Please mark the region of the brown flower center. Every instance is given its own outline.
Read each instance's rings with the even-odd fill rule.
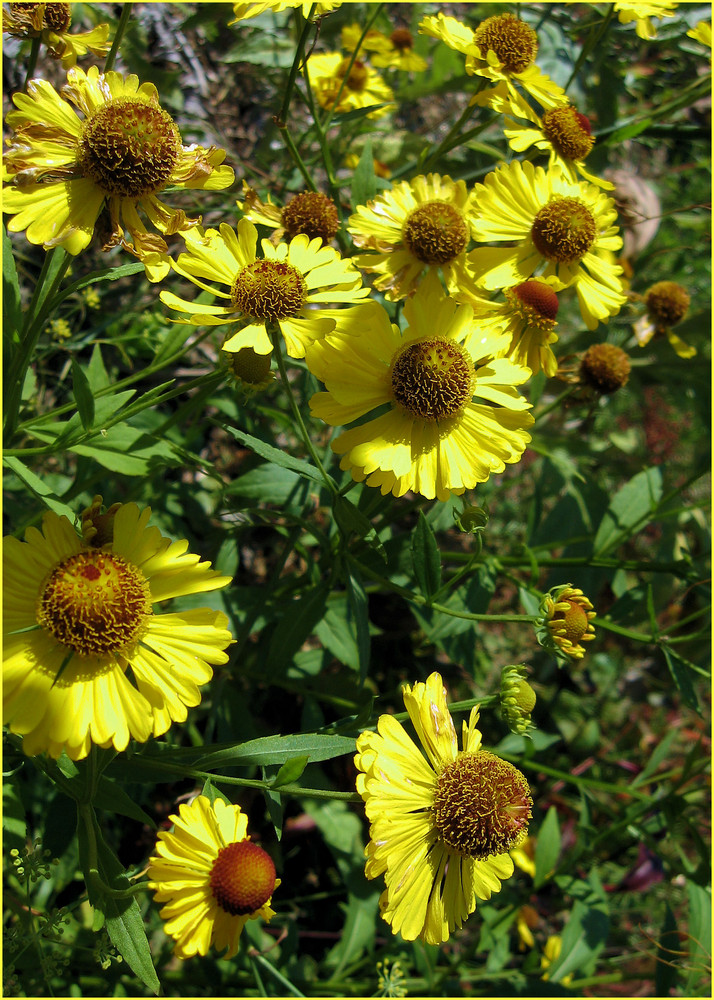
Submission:
[[[552,108],[543,113],[543,132],[552,145],[557,154],[568,160],[582,160],[586,158],[594,144],[589,119],[571,106]]]
[[[60,643],[81,656],[104,656],[120,652],[137,639],[143,631],[148,617],[153,612],[149,584],[140,570],[117,555],[90,549],[67,558],[54,568],[42,586],[36,610],[38,623]]]
[[[539,253],[548,260],[564,263],[570,263],[581,260],[593,245],[597,232],[595,221],[589,209],[578,198],[565,197],[554,199],[536,213],[532,226],[531,235],[534,244]]]
[[[490,17],[480,24],[474,33],[474,41],[480,50],[484,59],[489,50],[493,51],[506,72],[517,73],[524,71],[535,59],[538,49],[537,36],[535,32],[527,23],[508,13]]]
[[[462,216],[453,206],[441,201],[430,201],[422,205],[410,213],[404,225],[402,232],[404,243],[416,258],[426,264],[442,264],[453,260],[466,247],[469,237],[469,231],[466,223]]]
[[[69,3],[46,3],[42,12],[42,22],[41,26],[57,33],[62,33],[67,31],[71,23],[71,9]],[[32,17],[41,5],[37,3],[21,3],[10,3],[11,12],[24,21]]]
[[[620,388],[627,384],[631,368],[629,357],[622,349],[612,344],[604,343],[590,346],[581,360],[580,373],[582,380],[597,392],[604,395],[612,394]]]
[[[364,91],[366,87],[369,75],[367,67],[363,61],[356,58],[347,76],[347,72],[351,58],[346,57],[340,63],[336,71],[336,75],[345,80],[345,87],[350,90],[358,92]]]
[[[408,345],[400,349],[392,363],[391,374],[392,393],[394,401],[413,417],[429,421],[446,420],[460,413],[473,396],[475,381],[475,373],[472,359],[462,346],[450,341],[432,339]]]
[[[281,222],[289,239],[303,233],[312,238],[318,237],[327,243],[336,235],[339,225],[339,219],[336,205],[332,199],[320,192],[305,192],[296,195],[286,204],[281,213]]]
[[[78,146],[78,162],[84,176],[90,178],[109,195],[136,198],[164,189],[171,176],[181,149],[181,136],[171,117],[163,109],[144,101],[132,99],[119,99],[101,107],[85,122]]]
[[[295,267],[284,261],[259,260],[242,268],[235,279],[231,293],[234,306],[240,311],[257,320],[272,322],[297,315],[305,302],[307,287],[303,276]]]
[[[390,41],[395,48],[400,51],[405,51],[413,48],[413,36],[409,30],[402,28],[397,28],[390,34]]]
[[[690,303],[690,296],[682,286],[672,281],[661,281],[650,287],[645,296],[646,307],[653,321],[660,327],[671,327],[682,319],[687,313]]]
[[[509,763],[486,751],[462,753],[438,775],[434,806],[434,822],[445,845],[460,855],[483,860],[492,856],[501,855],[518,846],[526,839],[533,804],[528,784],[522,773]]]
[[[231,916],[240,916],[255,913],[269,900],[275,887],[276,873],[274,864],[270,856],[262,848],[248,840],[231,843],[220,850],[213,865],[210,877],[210,885],[211,891],[219,906]]]

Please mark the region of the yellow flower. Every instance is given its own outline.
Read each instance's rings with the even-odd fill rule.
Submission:
[[[549,378],[556,374],[558,362],[550,346],[559,340],[555,331],[559,306],[558,298],[555,292],[563,287],[556,277],[551,276],[547,279],[535,277],[503,290],[505,301],[501,303],[485,299],[472,293],[464,294],[462,298],[473,306],[475,316],[485,334],[492,331],[494,335],[508,335],[508,339],[496,356],[508,358],[516,364],[528,368],[535,374],[542,370]]]
[[[418,176],[411,181],[400,181],[364,206],[360,205],[349,219],[347,229],[357,247],[374,251],[355,256],[355,263],[364,270],[379,275],[373,285],[392,302],[413,294],[425,270],[441,269],[450,292],[454,295],[467,288],[477,294],[476,286],[466,273],[467,249],[475,227],[477,204],[475,193],[468,191],[464,180],[454,182],[450,177],[432,173]]]
[[[392,90],[372,67],[360,59],[355,59],[350,69],[351,56],[344,57],[338,52],[311,54],[306,63],[306,70],[313,90],[321,107],[331,109],[336,112],[345,112],[381,104],[389,105],[369,112],[367,118],[379,118],[389,113],[396,106],[392,103],[394,95]]]
[[[71,17],[71,3],[9,3],[9,11],[3,8],[3,31],[19,38],[39,38],[47,47],[48,55],[56,59],[60,59],[65,70],[75,65],[78,57],[83,56],[89,51],[98,56],[106,55],[112,45],[108,39],[109,25],[101,24],[88,31],[70,33]]]
[[[578,180],[578,175],[604,189],[614,190],[614,184],[587,171],[584,162],[594,145],[589,119],[570,105],[564,104],[545,110],[541,118],[522,97],[511,95],[504,83],[499,83],[494,89],[476,95],[475,102],[505,115],[504,132],[512,149],[520,153],[533,146],[549,153],[549,168],[559,165],[564,175],[575,184]],[[525,119],[517,122],[516,118]]]
[[[427,62],[414,51],[414,40],[410,31],[404,28],[396,28],[388,35],[374,29],[370,29],[362,42],[361,49],[371,53],[370,60],[375,67],[399,69],[403,71],[424,71],[427,67]],[[343,27],[341,36],[343,48],[351,52],[355,50],[363,29],[357,23]]]
[[[369,414],[374,408],[385,406],[386,411],[339,435],[332,443],[332,450],[344,456],[339,467],[350,471],[353,479],[400,497],[410,489],[428,498],[446,500],[452,493],[459,494],[505,469],[505,464],[519,461],[530,437],[525,429],[534,422],[527,409],[530,405],[514,387],[528,380],[530,372],[505,359],[492,360],[504,342],[502,337],[484,335],[470,305],[459,305],[444,294],[436,273],[426,276],[414,297],[405,303],[404,314],[408,325],[403,334],[377,302],[364,307],[354,329],[332,334],[310,346],[305,356],[310,370],[324,382],[327,391],[314,395],[309,404],[314,415],[333,425],[343,425]]]
[[[391,171],[386,164],[373,157],[373,167],[375,176],[387,179],[391,178]],[[358,165],[361,157],[356,153],[350,153],[345,157],[344,164],[347,168],[354,171]]]
[[[196,225],[201,219],[188,219],[183,211],[172,209],[156,196],[167,187],[220,190],[232,184],[235,172],[222,164],[226,153],[214,147],[184,146],[173,119],[160,107],[155,86],[148,83],[139,86],[138,77],[111,72],[101,75],[95,66],[86,73],[77,67],[69,70],[66,85],[59,95],[48,81],[31,80],[27,94],[12,95],[17,109],[6,117],[16,134],[4,156],[5,176],[11,183],[3,188],[3,211],[14,215],[7,227],[10,232],[26,231],[29,242],[47,247],[62,246],[74,256],[89,246],[100,211],[107,207],[112,233],[102,249],[120,245],[141,259],[152,282],[166,276],[170,267],[165,239],[147,231],[136,209],[141,209],[159,232],[170,235]],[[132,240],[125,239],[124,226]]]
[[[244,202],[237,201],[237,205],[243,216],[254,224],[268,226],[274,229],[270,239],[273,244],[277,243],[285,236],[290,240],[299,234],[304,233],[311,239],[318,237],[327,243],[336,235],[339,227],[339,217],[337,207],[332,199],[323,193],[315,191],[302,192],[291,197],[282,209],[273,203],[268,195],[268,202],[263,202],[256,191],[243,180]]]
[[[269,10],[279,14],[285,10],[301,8],[302,16],[307,19],[313,6],[315,7],[314,16],[318,17],[337,9],[341,4],[342,0],[303,0],[248,0],[248,2],[237,3],[233,4],[234,20],[229,22],[229,26],[262,14]]]
[[[568,102],[565,92],[537,67],[534,62],[538,49],[537,35],[530,26],[510,13],[495,15],[486,19],[474,30],[456,19],[439,13],[435,16],[427,15],[419,25],[419,31],[441,40],[451,48],[466,55],[465,69],[467,74],[482,76],[496,84],[503,81],[512,95],[518,96],[517,84],[536,99],[545,108]]]
[[[592,184],[571,181],[557,167],[547,171],[530,163],[514,161],[487,175],[484,184],[475,185],[473,194],[480,209],[473,228],[475,240],[506,242],[507,246],[479,248],[469,253],[468,270],[475,281],[490,290],[514,285],[537,274],[545,278],[555,274],[564,287],[575,287],[583,319],[588,329],[595,329],[598,323],[617,313],[626,300],[621,277],[622,267],[616,263],[615,252],[621,249],[622,242],[615,224],[617,216],[613,200]]]
[[[634,323],[635,338],[639,346],[645,346],[656,334],[664,334],[677,355],[686,360],[696,355],[697,349],[693,346],[687,344],[670,328],[683,319],[688,311],[690,303],[689,293],[679,284],[669,281],[660,281],[651,286],[643,296],[647,312]]]
[[[646,2],[623,2],[617,0],[614,4],[614,9],[618,14],[619,21],[624,24],[632,23],[633,19],[636,23],[636,32],[639,37],[645,40],[650,40],[656,37],[656,30],[650,18],[654,17],[658,19],[675,16],[674,11],[679,4],[670,0],[650,0]]]
[[[711,22],[707,22],[702,20],[697,23],[695,27],[691,29],[687,32],[687,36],[692,38],[711,49],[712,45]]]
[[[500,702],[502,715],[511,731],[519,735],[528,735],[528,730],[532,728],[531,715],[536,703],[536,695],[533,689],[526,679],[528,674],[527,669],[524,665],[510,665],[502,668],[501,677]]]
[[[273,891],[280,885],[271,856],[247,836],[247,818],[238,805],[230,804],[218,798],[213,803],[205,796],[199,795],[189,804],[179,804],[179,814],[169,817],[174,824],[173,831],[161,831],[147,870],[149,887],[155,892],[155,901],[165,904],[160,911],[167,934],[175,940],[174,953],[180,959],[206,955],[211,946],[226,953],[220,957],[231,959],[237,952],[241,934],[247,921],[261,918],[267,922],[275,915],[270,905]]]
[[[540,604],[540,614],[535,621],[538,640],[547,649],[557,657],[576,661],[584,657],[586,650],[582,643],[592,641],[595,637],[594,628],[591,621],[595,616],[592,604],[580,589],[567,584],[554,587],[544,596]]]
[[[275,247],[267,239],[261,240],[263,257],[257,255],[257,229],[248,219],[240,219],[235,230],[223,222],[218,230],[191,230],[184,235],[188,252],[180,254],[173,269],[199,287],[224,300],[222,304],[197,304],[187,301],[168,291],[161,291],[160,298],[170,308],[190,314],[188,319],[178,321],[201,326],[210,325],[239,324],[239,329],[223,344],[223,350],[233,353],[249,346],[259,354],[269,354],[274,349],[267,328],[276,324],[285,341],[289,357],[303,358],[306,344],[333,330],[340,318],[340,310],[327,308],[329,303],[356,303],[369,294],[369,289],[362,286],[361,276],[350,260],[343,260],[337,250],[303,234]],[[218,283],[222,289],[206,282]]]
[[[541,969],[544,970],[541,978],[547,982],[551,974],[547,971],[554,962],[559,958],[562,947],[562,938],[558,935],[550,935],[547,940],[544,947],[544,952],[541,958]],[[572,973],[565,976],[559,981],[566,988],[571,984],[574,977]]]
[[[185,722],[188,708],[200,704],[200,686],[212,679],[212,665],[227,663],[226,647],[232,642],[226,615],[206,607],[156,615],[153,604],[180,597],[225,587],[231,581],[188,552],[188,541],[173,542],[148,524],[151,512],[132,503],[114,505],[102,515],[100,496],[83,514],[83,538],[78,535],[68,518],[48,511],[44,516],[42,531],[30,526],[23,542],[10,536],[4,540],[4,604],[3,716],[8,729],[24,737],[23,749],[29,756],[45,751],[56,758],[64,751],[74,760],[87,756],[91,744],[124,750],[131,737],[142,742],[166,732],[173,721]]]
[[[392,714],[378,719],[377,732],[363,732],[357,740],[357,790],[364,800],[370,830],[365,875],[371,879],[384,875],[386,888],[380,898],[381,915],[406,941],[418,938],[429,944],[443,944],[476,908],[478,899],[486,900],[501,889],[501,880],[511,876],[515,867],[508,851],[525,841],[533,803],[526,779],[514,766],[482,748],[476,707],[462,727],[462,751],[458,749],[456,730],[447,703],[442,677],[433,672],[425,682],[403,688],[404,703],[423,749],[423,754]]]

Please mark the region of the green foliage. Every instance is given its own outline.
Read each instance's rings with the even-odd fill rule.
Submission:
[[[226,588],[170,601],[168,612],[204,607],[227,614],[233,643],[194,707],[162,736],[119,752],[94,746],[87,760],[24,755],[19,735],[6,732],[3,819],[5,854],[5,994],[9,996],[512,996],[710,996],[709,692],[710,548],[709,529],[710,331],[708,50],[685,33],[710,14],[707,5],[682,3],[647,42],[607,4],[504,5],[538,32],[538,65],[590,119],[596,144],[586,166],[594,174],[623,169],[644,203],[635,209],[616,191],[621,225],[633,238],[632,212],[658,224],[650,240],[625,250],[629,299],[607,323],[586,331],[572,288],[560,294],[556,378],[537,374],[522,387],[536,420],[524,459],[449,501],[392,495],[351,477],[330,447],[339,432],[310,415],[309,400],[322,388],[304,360],[273,356],[274,381],[255,394],[235,381],[221,346],[236,327],[186,325],[158,299],[163,289],[210,307],[214,299],[172,271],[157,286],[121,247],[101,253],[99,238],[77,257],[3,230],[5,513],[8,533],[20,539],[50,510],[75,524],[94,497],[152,508],[151,523],[234,581]],[[466,72],[464,55],[417,30],[440,4],[344,4],[318,20],[272,9],[231,26],[232,4],[135,4],[121,26],[107,6],[73,5],[73,26],[109,22],[120,41],[116,69],[154,84],[187,142],[219,146],[238,176],[230,190],[168,189],[160,195],[209,227],[237,223],[243,181],[278,208],[307,188],[330,194],[341,218],[336,244],[345,257],[360,253],[347,231],[349,215],[397,182],[435,171],[472,187],[505,159],[546,161],[535,147],[517,155],[505,140],[503,116],[469,102],[485,79]],[[477,704],[484,744],[527,774],[534,802],[525,870],[520,868],[440,947],[395,936],[379,914],[384,880],[364,877],[369,825],[355,787],[355,741],[386,713],[408,723],[399,690],[438,671],[445,681],[457,732]],[[272,897],[273,921],[248,920],[236,958],[177,959],[143,875],[159,834],[185,801],[197,794],[242,806],[250,837],[272,855],[281,883]],[[395,110],[371,119],[382,100],[341,112],[321,107],[309,82],[309,54],[342,49],[342,30],[354,23],[383,32],[408,28],[426,70],[379,69],[395,93]],[[534,625],[544,593],[566,582],[583,591],[595,606],[595,637],[582,659],[563,663],[538,644]],[[648,286],[663,279],[680,283],[692,297],[688,316],[673,331],[699,352],[692,360],[677,356],[663,333],[640,347],[634,333]],[[581,354],[596,341],[624,348],[631,360],[630,381],[610,397],[587,392],[578,376]],[[501,668],[523,663],[537,696],[528,740],[510,733],[498,709]],[[5,36],[10,90],[22,91],[38,46]],[[504,4],[449,4],[449,12],[473,28]],[[65,72],[40,49],[36,74],[60,86]],[[403,305],[372,291],[395,325],[406,327]],[[180,234],[168,234],[173,261],[184,248]]]

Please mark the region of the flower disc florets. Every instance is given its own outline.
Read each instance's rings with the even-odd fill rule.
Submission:
[[[679,322],[687,313],[690,303],[690,296],[684,287],[672,281],[661,281],[651,286],[645,294],[645,304],[652,320],[660,327],[668,328]]]
[[[350,62],[350,57],[345,57],[336,69],[336,75],[340,78],[344,78],[345,86],[351,90],[357,92],[361,92],[365,90],[369,77],[369,72],[364,62],[355,58],[348,75],[348,70]]]
[[[231,292],[232,302],[237,309],[256,320],[274,322],[278,320],[296,316],[304,304],[307,292],[307,288],[303,275],[292,265],[283,261],[258,260],[241,268],[234,282]]]
[[[101,107],[85,122],[78,144],[78,162],[84,176],[90,178],[109,195],[134,198],[160,191],[170,179],[182,147],[180,132],[172,119],[163,109],[145,101],[129,99],[118,99]]]
[[[475,378],[474,365],[468,352],[460,345],[451,341],[433,339],[410,344],[398,351],[391,368],[391,387],[394,400],[411,415],[417,418],[430,421],[443,420],[456,416],[473,397]]]
[[[411,49],[414,43],[412,34],[409,30],[402,28],[397,28],[389,36],[390,41],[394,47],[400,51]]]
[[[484,21],[474,32],[474,42],[485,56],[487,51],[492,50],[506,71],[512,73],[523,72],[534,60],[538,52],[537,34],[528,24],[511,14],[493,15]]]
[[[115,554],[89,550],[76,554],[62,561],[50,574],[40,591],[37,607],[37,622],[60,643],[77,654],[84,656],[101,656],[122,651],[140,636],[147,618],[153,612],[149,585],[141,571]]]
[[[544,282],[536,279],[530,279],[503,291],[510,305],[527,324],[541,330],[551,330],[555,328],[559,305],[557,296],[551,287]]]
[[[543,132],[557,153],[566,160],[582,160],[586,158],[594,144],[589,119],[574,108],[569,106],[563,106],[546,110],[543,115]]]
[[[69,3],[45,3],[42,12],[42,21],[39,25],[40,32],[43,27],[57,33],[66,32],[71,24],[71,9]],[[18,21],[27,19],[28,25],[38,12],[39,3],[21,2],[9,4],[11,12]]]
[[[411,212],[404,225],[402,233],[405,244],[418,260],[426,264],[442,264],[453,260],[465,247],[469,238],[469,229],[463,217],[453,206],[441,201],[430,201]]]
[[[557,656],[562,656],[574,660],[581,659],[585,654],[585,648],[582,643],[592,641],[595,637],[594,628],[591,621],[595,616],[592,604],[582,591],[568,584],[555,587],[542,599],[540,606],[540,617],[536,619],[538,641]]]
[[[584,203],[577,198],[566,197],[554,199],[538,211],[532,224],[531,235],[534,244],[539,253],[548,260],[564,263],[572,263],[582,259],[594,243],[597,233],[595,221],[590,211]]]
[[[491,753],[481,750],[475,753],[462,753],[438,774],[434,806],[434,821],[440,835],[448,847],[462,856],[480,859],[503,854],[522,843],[527,838],[528,824],[532,814],[532,800],[526,779],[514,766]]]
[[[336,205],[332,199],[320,192],[306,192],[295,195],[281,211],[281,223],[285,230],[287,236],[290,240],[302,232],[311,238],[320,237],[326,244],[336,235],[339,225],[339,219]]]
[[[211,891],[218,904],[224,911],[232,916],[238,916],[256,913],[270,898],[276,886],[276,873],[274,864],[270,856],[262,848],[248,840],[242,840],[228,845],[220,850],[213,866],[210,877],[210,885]]]
[[[527,668],[523,665],[510,665],[503,668],[501,676],[501,688],[500,692],[501,712],[511,731],[520,735],[526,735],[531,727],[531,715],[536,703],[536,696],[535,692],[527,680]]]
[[[612,344],[604,343],[591,346],[585,353],[582,359],[580,367],[580,375],[583,382],[602,395],[607,395],[613,393],[627,384],[631,368],[629,357],[622,349]]]

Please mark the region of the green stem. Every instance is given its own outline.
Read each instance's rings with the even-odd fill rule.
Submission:
[[[5,412],[4,439],[7,446],[11,442],[17,429],[22,393],[26,374],[34,353],[47,316],[46,306],[61,283],[70,264],[70,259],[65,250],[58,247],[50,250],[45,256],[40,274],[29,306],[25,318],[16,353],[10,364],[8,372]],[[50,289],[46,288],[49,274],[53,275]],[[59,261],[59,265],[55,267],[55,261]]]
[[[615,13],[614,5],[610,4],[608,8],[605,16],[599,26],[599,30],[592,30],[586,42],[581,51],[571,74],[564,88],[566,93],[573,82],[590,54],[597,49],[611,22]]]
[[[554,410],[559,408],[567,399],[573,395],[577,388],[574,384],[568,388],[562,393],[550,402],[533,413],[534,418],[537,424],[545,416]]]
[[[283,385],[286,391],[295,422],[303,442],[313,461],[323,478],[325,485],[333,496],[337,495],[337,488],[325,469],[310,436],[294,396],[287,372],[281,348],[281,337],[278,331],[272,329],[270,333]]]
[[[282,104],[276,123],[280,129],[286,132],[288,116],[293,91],[298,72],[304,56],[305,45],[311,26],[309,18],[304,21],[299,37],[293,62],[289,73]],[[296,8],[294,14],[297,23],[302,15]]]
[[[322,134],[325,135],[334,115],[335,111],[339,104],[345,84],[348,79],[355,61],[362,45],[364,39],[381,12],[384,5],[382,3],[374,4],[374,13],[370,16],[365,25],[353,52],[345,72],[341,80],[340,86],[330,108],[327,109],[324,119],[320,122],[316,121]],[[309,78],[306,71],[306,82],[309,87]]]
[[[599,791],[607,792],[619,795],[628,795],[634,798],[651,799],[650,792],[639,791],[630,785],[619,785],[561,771],[538,762],[499,750],[499,754],[506,759],[512,761],[521,769],[535,771],[562,781],[566,783]]]
[[[474,101],[470,101],[457,121],[433,151],[418,161],[417,167],[420,173],[425,172],[438,162],[441,156],[477,135],[487,127],[491,120],[481,123],[467,133],[461,134],[461,128],[470,117],[477,106]],[[481,78],[474,93],[479,93],[487,83],[487,79]]]
[[[34,74],[37,64],[41,43],[41,36],[38,36],[32,39],[31,47],[23,91],[27,92],[28,86],[33,74]]]
[[[119,47],[127,28],[129,21],[131,17],[133,4],[130,2],[125,2],[122,6],[122,11],[119,20],[116,33],[110,50],[106,58],[104,68],[104,73],[113,69]]]

